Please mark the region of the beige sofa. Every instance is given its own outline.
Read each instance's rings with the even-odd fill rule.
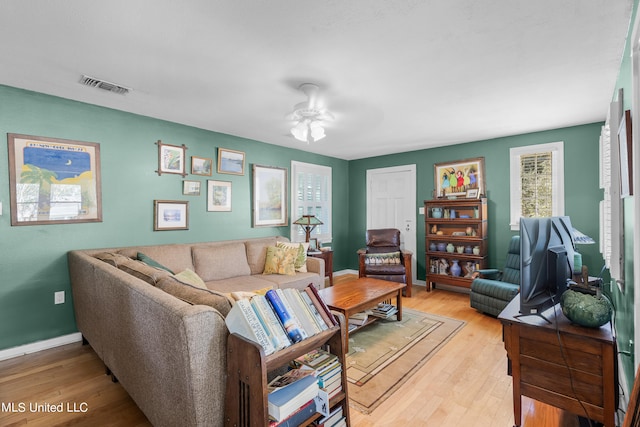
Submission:
[[[269,287],[304,287],[311,283],[320,288],[324,287],[324,260],[317,258],[307,258],[306,272],[298,272],[294,275],[262,275],[267,247],[288,239],[279,237],[229,241],[69,251],[68,259],[77,327],[87,341],[127,391],[154,426],[222,426],[226,380],[226,341],[228,332],[224,320],[232,304],[224,294],[236,290],[249,291]],[[192,270],[206,282],[206,289],[183,282],[164,269],[152,267],[137,260],[140,253],[176,273]]]

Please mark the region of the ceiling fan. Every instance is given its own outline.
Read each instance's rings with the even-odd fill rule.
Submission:
[[[299,86],[299,90],[307,95],[308,101],[299,103],[294,106],[294,111],[288,115],[288,118],[297,122],[291,129],[291,134],[298,140],[308,143],[318,141],[326,136],[323,125],[323,121],[334,120],[334,116],[324,107],[318,97],[319,89],[317,85],[310,83],[304,83]]]

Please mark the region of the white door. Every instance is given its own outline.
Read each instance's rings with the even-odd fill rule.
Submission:
[[[417,263],[416,252],[416,213],[415,209],[416,197],[416,165],[405,165],[401,166],[367,170],[367,229],[390,228],[398,228],[401,233],[401,247],[412,252],[412,279],[415,284]]]

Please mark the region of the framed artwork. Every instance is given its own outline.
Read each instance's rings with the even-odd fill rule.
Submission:
[[[626,110],[622,116],[620,122],[618,133],[620,169],[620,184],[621,182],[620,193],[620,197],[627,197],[633,195],[633,179],[632,152],[632,137],[631,114],[630,110]]]
[[[87,222],[102,222],[100,159],[100,147],[98,143],[76,141],[61,139],[8,133],[8,140],[11,226],[82,223]]]
[[[318,239],[316,238],[310,238],[308,252],[316,252],[320,250],[319,248]]]
[[[434,181],[437,197],[450,197],[467,196],[469,190],[478,190],[476,197],[482,195],[485,190],[484,157],[475,158],[457,161],[434,164]]]
[[[155,200],[154,201],[154,231],[175,230],[188,230],[188,201]]]
[[[232,192],[232,182],[227,181],[208,180],[207,211],[214,212],[231,212]]]
[[[240,175],[244,175],[245,156],[244,152],[222,148],[218,148],[217,171],[219,173]]]
[[[287,214],[288,207],[287,190],[287,169],[283,168],[253,165],[253,227],[268,226],[282,226],[287,225],[288,221]]]
[[[178,174],[186,177],[185,166],[185,153],[187,148],[184,144],[180,146],[165,144],[159,140],[155,143],[158,145],[158,170],[156,171],[160,176],[164,173]]]
[[[202,157],[192,156],[191,159],[191,174],[198,175],[212,176],[212,166],[213,160],[210,158],[206,158]]]
[[[189,195],[196,196],[200,195],[201,184],[200,181],[185,180],[184,182],[183,180],[183,195]]]
[[[479,198],[479,189],[477,188],[473,189],[468,189],[466,192],[466,198],[471,198],[475,199]]]

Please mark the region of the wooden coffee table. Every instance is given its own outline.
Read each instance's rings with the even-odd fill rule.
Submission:
[[[381,302],[390,300],[395,297],[397,310],[396,317],[398,321],[402,320],[402,290],[406,285],[402,283],[364,277],[319,290],[320,295],[329,308],[344,314],[348,325],[349,316],[362,311],[375,308]],[[369,324],[378,319],[374,316],[370,316],[364,325],[357,327],[356,330]],[[348,351],[348,338],[349,332],[347,326],[347,349],[344,351]]]

